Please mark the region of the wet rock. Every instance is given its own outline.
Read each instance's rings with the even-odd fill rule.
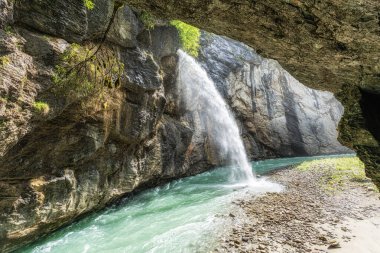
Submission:
[[[152,54],[147,51],[139,49],[135,49],[131,50],[124,50],[121,55],[121,57],[124,61],[125,73],[127,80],[126,87],[130,92],[152,91],[160,89],[163,81],[159,73],[160,67],[154,59]]]

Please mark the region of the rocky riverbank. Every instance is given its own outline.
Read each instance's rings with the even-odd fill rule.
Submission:
[[[380,247],[380,196],[375,187],[364,175],[364,168],[360,161],[355,158],[335,158],[303,163],[296,167],[279,171],[269,176],[270,179],[285,186],[285,190],[280,193],[269,193],[259,197],[234,201],[237,209],[228,215],[233,225],[230,231],[220,240],[220,244],[214,252],[331,252],[376,252]]]

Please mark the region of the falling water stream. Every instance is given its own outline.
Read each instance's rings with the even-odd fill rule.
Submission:
[[[186,109],[194,114],[199,115],[200,121],[208,133],[211,142],[214,143],[213,148],[220,158],[232,165],[231,170],[231,180],[237,183],[251,185],[255,185],[255,179],[250,165],[247,158],[246,153],[240,134],[239,129],[233,116],[224,100],[217,90],[213,82],[208,76],[205,70],[190,56],[180,49],[178,52],[179,58],[179,62],[177,82],[178,87],[182,96]]]

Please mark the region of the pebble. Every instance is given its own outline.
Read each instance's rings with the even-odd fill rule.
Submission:
[[[244,242],[248,242],[249,240],[249,238],[247,237],[242,237],[242,241]]]
[[[328,249],[341,248],[340,243],[338,242],[335,242],[331,243],[328,247]]]

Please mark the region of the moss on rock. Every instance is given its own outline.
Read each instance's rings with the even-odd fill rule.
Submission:
[[[190,55],[194,57],[198,57],[199,50],[200,46],[200,39],[201,33],[199,29],[195,27],[178,20],[174,20],[170,22],[170,24],[176,27],[179,33],[183,49]]]
[[[33,105],[34,110],[38,113],[42,115],[47,115],[49,113],[50,109],[49,105],[47,103],[39,101],[36,101]]]
[[[348,185],[352,182],[359,182],[365,185],[374,189],[375,186],[371,183],[369,178],[367,178],[364,168],[365,167],[363,163],[359,158],[355,157],[345,157],[341,158],[330,158],[304,162],[295,168],[300,171],[305,171],[316,170],[323,173],[320,183],[322,187],[326,190],[331,191],[339,191],[344,189]]]

